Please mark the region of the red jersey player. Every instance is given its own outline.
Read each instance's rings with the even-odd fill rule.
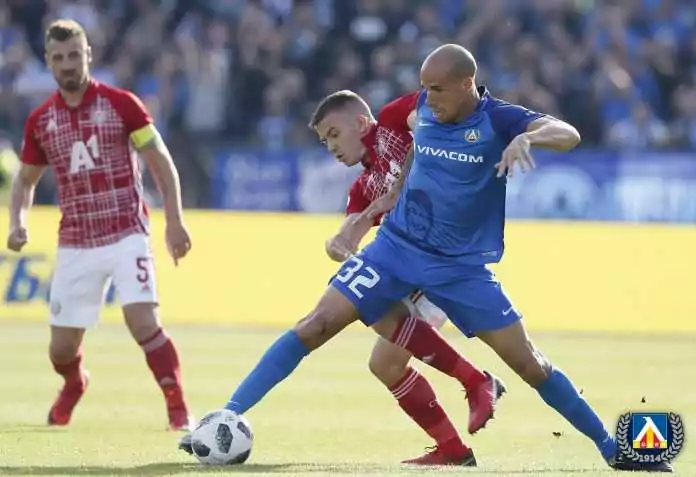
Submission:
[[[163,197],[166,219],[166,241],[175,262],[185,256],[192,244],[183,222],[178,174],[169,153],[143,104],[130,92],[97,83],[89,75],[91,51],[83,28],[74,21],[60,20],[49,25],[45,36],[46,60],[58,84],[58,91],[31,113],[26,123],[20,171],[13,184],[10,208],[11,220],[8,248],[18,253],[27,242],[26,215],[32,203],[34,189],[47,167],[52,167],[57,180],[58,202],[62,215],[54,274],[50,295],[50,315],[51,333],[49,354],[55,371],[64,378],[64,385],[48,414],[49,425],[67,425],[88,383],[89,375],[82,365],[81,346],[84,332],[98,321],[105,291],[110,281],[114,283],[129,330],[145,353],[147,363],[165,396],[170,429],[188,429],[191,423],[182,388],[179,360],[176,348],[159,323],[153,259],[149,243],[148,212],[143,199],[138,152],[155,177]]]
[[[349,167],[362,163],[364,170],[351,187],[346,210],[347,218],[336,236],[326,242],[326,251],[333,260],[341,262],[357,251],[360,242],[371,226],[380,224],[366,222],[360,218],[371,203],[385,194],[398,179],[412,144],[413,112],[419,92],[398,98],[382,108],[376,121],[364,100],[352,91],[339,91],[324,98],[317,108],[310,123],[331,154],[338,160]],[[412,355],[406,350],[383,338],[378,338],[369,361],[370,370],[391,392],[403,410],[436,441],[436,447],[425,455],[405,462],[424,465],[458,464],[463,465],[477,465],[473,453],[463,441],[440,404],[431,385],[409,362]],[[462,374],[470,409],[469,432],[473,434],[484,426],[493,415],[495,403],[505,390],[503,383],[496,377],[464,361],[468,369]],[[447,319],[445,314],[417,291],[404,302],[408,311],[438,328],[442,327]]]

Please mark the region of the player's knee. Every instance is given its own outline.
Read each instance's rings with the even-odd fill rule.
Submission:
[[[389,353],[385,353],[377,346],[373,351],[368,362],[368,366],[371,373],[381,382],[388,387],[394,386],[405,374],[410,356],[406,352],[405,356],[396,356]]]
[[[551,364],[546,356],[534,347],[532,343],[529,343],[530,347],[530,353],[526,354],[524,358],[520,361],[518,371],[517,371],[521,378],[531,386],[536,387],[542,384],[548,377],[551,374],[552,368]]]
[[[294,328],[294,329],[300,340],[310,351],[319,347],[328,339],[325,337],[327,326],[326,319],[323,315],[313,312],[308,315],[297,323]]]
[[[319,302],[312,312],[296,324],[294,330],[297,335],[307,348],[311,350],[318,348],[342,331],[347,326],[356,320],[356,315],[355,306],[345,297],[340,292],[330,287],[329,290]]]
[[[64,364],[72,362],[77,356],[79,351],[80,343],[72,340],[52,340],[49,347],[49,356],[52,362],[55,363]]]
[[[318,348],[328,341],[356,319],[356,312],[355,308],[350,301],[333,288],[330,288],[313,311],[295,325],[294,330],[302,342],[311,350]]]
[[[75,359],[79,353],[84,333],[84,329],[78,328],[71,328],[51,326],[51,335],[49,347],[49,355],[51,360],[55,363],[64,364],[69,363]]]
[[[399,302],[376,322],[371,325],[372,329],[381,337],[388,341],[392,339],[396,331],[403,322],[406,319],[411,315],[407,307],[401,302]]]
[[[480,334],[479,337],[489,344],[514,372],[530,385],[535,387],[544,382],[551,372],[551,366],[546,357],[535,346],[526,333],[523,327],[519,323],[509,327],[505,330]]]
[[[147,339],[157,332],[160,328],[160,324],[157,312],[156,304],[152,303],[134,303],[123,306],[124,319],[129,330],[134,339],[139,342]]]
[[[381,361],[376,361],[371,358],[368,364],[368,366],[372,374],[384,385],[389,388],[393,387],[404,375],[406,373],[407,367],[399,364],[392,364]]]
[[[311,350],[318,348],[324,344],[340,330],[336,330],[336,326],[330,313],[315,310],[295,325],[294,330],[297,334],[300,340]]]

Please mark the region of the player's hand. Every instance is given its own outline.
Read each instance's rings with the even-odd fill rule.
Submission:
[[[20,226],[12,229],[8,237],[7,242],[7,248],[15,252],[20,252],[25,245],[28,241],[28,236],[26,228]]]
[[[168,222],[166,226],[166,241],[169,252],[173,259],[176,266],[178,264],[179,259],[185,257],[191,248],[191,240],[188,232],[183,222],[177,220],[177,221]]]
[[[392,189],[374,201],[363,211],[361,215],[368,218],[373,221],[378,217],[383,215],[393,209],[397,202],[400,192],[394,189]]]
[[[498,169],[497,177],[502,177],[506,175],[508,178],[513,176],[515,164],[518,164],[522,172],[536,168],[535,163],[531,154],[531,145],[528,136],[523,133],[514,138],[503,152],[501,161],[494,166]]]
[[[357,252],[357,246],[341,235],[340,234],[326,241],[325,246],[328,256],[333,260],[339,262],[345,261]]]

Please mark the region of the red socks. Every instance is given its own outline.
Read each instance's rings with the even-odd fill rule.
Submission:
[[[74,360],[68,363],[57,363],[52,360],[53,367],[57,374],[61,375],[65,380],[66,384],[70,385],[74,385],[82,382],[82,370],[81,366],[82,358],[82,354],[80,350]]]
[[[486,381],[487,377],[483,372],[458,353],[442,336],[437,330],[427,323],[413,316],[409,316],[400,323],[391,339],[393,343],[410,351],[416,358],[447,375],[457,379],[467,390],[472,389]]]
[[[146,356],[147,363],[153,374],[157,382],[163,391],[169,408],[185,408],[181,386],[181,376],[179,360],[177,351],[173,343],[163,329],[159,328],[153,335],[139,343]]]
[[[447,452],[454,454],[462,453],[470,450],[460,438],[459,434],[439,402],[431,385],[416,369],[409,367],[404,375],[390,390],[404,412],[412,418],[428,435],[434,439],[439,447]]]

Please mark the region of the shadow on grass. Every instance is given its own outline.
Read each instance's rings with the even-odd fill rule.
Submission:
[[[67,466],[58,467],[48,466],[16,466],[10,467],[0,466],[0,475],[7,476],[130,476],[159,476],[183,474],[189,473],[202,474],[228,473],[232,472],[239,473],[280,473],[284,472],[283,468],[290,468],[290,465],[279,465],[249,464],[241,466],[230,467],[205,466],[193,463],[155,463],[129,467],[116,467],[93,465],[71,467]]]
[[[229,473],[249,474],[272,473],[321,473],[355,475],[378,474],[429,473],[435,469],[426,467],[392,466],[341,463],[335,464],[300,463],[276,464],[247,464],[235,466],[206,466],[188,463],[154,463],[145,465],[128,467],[90,466],[68,467],[36,466],[0,466],[0,475],[9,476],[122,476],[156,476],[173,475],[189,473],[202,474]],[[442,467],[446,474],[448,469],[459,473],[463,471],[470,475],[532,475],[578,473],[596,474],[596,469],[536,469],[513,471],[502,471],[498,469]]]

